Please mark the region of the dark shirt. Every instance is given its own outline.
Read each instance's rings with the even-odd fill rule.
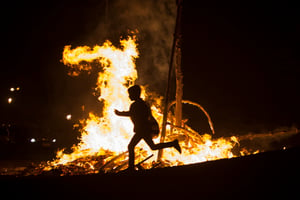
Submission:
[[[146,102],[141,99],[137,99],[136,101],[131,104],[129,112],[132,123],[133,121],[134,127],[134,132],[138,133],[147,132],[148,129],[149,131],[149,117],[151,116],[151,112],[150,108]]]

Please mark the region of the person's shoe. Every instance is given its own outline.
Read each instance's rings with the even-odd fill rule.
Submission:
[[[181,155],[181,147],[180,147],[178,139],[177,139],[175,140],[174,141],[174,147]]]

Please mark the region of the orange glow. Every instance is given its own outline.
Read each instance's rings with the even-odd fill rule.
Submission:
[[[8,103],[11,104],[13,100],[11,97],[9,98],[8,99]]]
[[[73,119],[72,118],[72,116],[73,115],[70,114],[66,115],[66,119],[69,120]]]

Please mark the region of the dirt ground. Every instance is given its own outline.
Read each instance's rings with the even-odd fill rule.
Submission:
[[[2,195],[8,195],[13,199],[23,197],[27,197],[39,199],[122,199],[126,198],[137,199],[242,199],[270,199],[274,198],[299,199],[298,186],[300,175],[300,166],[299,162],[300,148],[296,147],[290,149],[263,153],[231,159],[226,159],[184,166],[140,171],[134,173],[124,172],[116,174],[104,174],[73,176],[58,176],[54,174],[35,176],[20,177],[12,176],[0,176],[0,180],[2,191]]]

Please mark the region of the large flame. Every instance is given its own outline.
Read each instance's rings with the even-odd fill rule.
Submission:
[[[102,66],[98,73],[97,88],[101,94],[98,99],[103,102],[103,109],[96,114],[91,112],[88,118],[80,121],[83,127],[79,144],[73,147],[73,152],[69,154],[64,153],[62,150],[57,153],[57,159],[50,164],[55,167],[59,164],[67,165],[74,160],[91,156],[105,156],[104,164],[112,160],[117,155],[123,155],[119,164],[129,158],[126,153],[128,144],[133,134],[133,126],[131,121],[127,118],[119,117],[114,114],[114,109],[123,110],[128,110],[131,103],[128,97],[127,89],[134,84],[137,78],[137,72],[134,59],[138,58],[138,53],[135,35],[126,39],[120,39],[120,48],[113,46],[111,42],[107,41],[101,46],[96,45],[92,48],[85,46],[71,49],[71,46],[65,46],[63,53],[63,63],[70,67],[71,71],[70,75],[79,75],[82,70],[92,71],[92,65],[89,63],[96,62]],[[167,128],[167,133],[166,140],[179,139],[183,154],[179,154],[174,148],[165,149],[162,160],[170,166],[200,162],[209,160],[225,158],[230,158],[234,156],[231,151],[234,145],[238,142],[236,137],[213,139],[208,134],[200,135],[187,126],[181,128],[170,126],[173,117],[171,114],[168,118],[169,124]],[[142,97],[147,100],[151,100],[152,104],[151,108],[154,116],[161,124],[162,117],[161,110],[161,98],[148,91],[143,87]],[[136,163],[137,162],[152,154],[156,154],[142,141],[136,149],[137,153]],[[154,156],[145,163],[145,167],[151,168],[156,157]],[[89,166],[92,170],[94,165],[90,162]],[[154,142],[159,142],[160,138],[156,138]]]

